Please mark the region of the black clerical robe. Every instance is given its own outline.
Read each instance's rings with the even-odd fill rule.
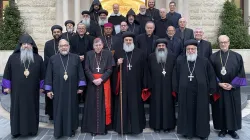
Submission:
[[[168,27],[173,25],[171,20],[170,20],[166,18],[164,19],[162,19],[155,21],[155,35],[161,38],[166,38],[167,36],[167,29]]]
[[[179,28],[179,19],[181,18],[181,14],[180,14],[176,12],[172,12],[174,13],[169,12],[168,14],[167,12],[167,19],[171,20],[173,24],[173,25],[175,28]]]
[[[212,54],[212,47],[211,42],[209,42],[205,40],[200,40],[199,42],[198,40],[197,52],[198,50],[198,55],[201,56],[206,57],[208,60]]]
[[[45,90],[48,92],[52,91],[54,95],[53,98],[53,103],[54,125],[54,136],[57,137],[66,136],[70,136],[74,133],[71,132],[74,131],[78,128],[79,124],[78,125],[79,118],[78,107],[77,90],[81,87],[85,86],[86,82],[82,66],[80,60],[79,56],[75,54],[70,53],[64,56],[65,55],[58,54],[51,57],[48,65],[45,80]],[[68,76],[68,80],[64,80],[65,68]]]
[[[128,22],[127,21],[128,27],[128,31],[133,32],[135,35],[136,36],[140,34],[141,34],[141,28],[139,24],[139,23],[136,22],[135,24],[135,22],[131,24]]]
[[[100,1],[98,0],[94,0],[91,5],[89,10],[90,14],[90,19],[92,20],[97,24],[98,24],[99,16],[99,15],[98,11],[103,9],[103,8]],[[94,9],[94,5],[99,5],[99,9],[97,10]]]
[[[123,133],[128,133],[137,134],[142,132],[145,127],[146,120],[145,122],[144,106],[142,98],[142,90],[147,86],[145,73],[146,67],[147,69],[145,58],[143,52],[139,49],[135,47],[135,49],[131,52],[126,53],[122,49],[122,51],[115,53],[115,59],[124,58],[123,60],[122,69],[122,77],[118,77],[118,85],[116,89],[115,106],[114,123],[113,127],[115,132],[121,133],[121,116],[120,95],[119,82],[122,82],[122,102],[123,124]],[[128,66],[131,66],[132,66],[130,71]],[[120,73],[117,74],[120,75]],[[119,79],[122,78],[122,80]],[[130,65],[129,64],[130,61]]]
[[[155,51],[154,45],[155,41],[160,37],[158,37],[154,35],[149,36],[145,33],[143,33],[136,37],[136,43],[137,47],[143,51],[146,57],[146,58],[152,53]]]
[[[73,33],[66,32],[64,33],[63,33],[61,38],[64,39],[66,39],[69,43],[69,41],[71,38],[73,36],[77,33],[73,32]]]
[[[143,15],[139,13],[136,17],[136,18],[140,25],[141,31],[141,33],[146,33],[145,26],[148,21],[152,21],[151,17],[148,15],[147,14]]]
[[[211,55],[210,59],[216,74],[218,83],[228,83],[232,85],[234,87],[230,90],[225,90],[218,86],[216,94],[218,96],[214,96],[214,101],[212,105],[212,111],[214,128],[220,130],[231,130],[235,131],[242,128],[241,119],[242,119],[241,112],[241,97],[240,92],[241,94],[240,86],[246,86],[247,84],[244,68],[243,61],[241,55],[235,52],[230,50],[228,60],[226,64],[226,69],[227,73],[223,76],[221,73],[222,66],[220,58],[220,50],[215,53]],[[228,51],[226,52],[221,52],[221,56],[223,65],[225,65],[226,59],[227,59]]]
[[[116,43],[120,41],[118,38],[118,37],[111,35],[109,36],[102,36],[100,37],[102,40],[104,44],[104,49],[111,51],[115,50],[115,47],[120,44]]]
[[[189,28],[185,28],[183,31],[179,28],[176,29],[175,37],[177,37],[181,39],[182,41],[183,46],[184,44],[184,42],[191,39],[194,39],[194,34],[193,30]]]
[[[50,40],[45,43],[44,52],[44,60],[45,68],[45,72],[46,74],[47,67],[50,57],[58,53],[58,49],[59,39],[52,39]],[[49,98],[46,96],[45,97],[45,114],[50,116],[50,119],[53,120],[53,101]]]
[[[111,125],[112,120],[111,119],[111,93],[110,76],[112,72],[113,57],[111,52],[107,50],[102,50],[101,54],[96,54],[93,50],[89,52],[88,52],[86,57],[85,70],[86,75],[89,83],[87,88],[86,99],[84,110],[84,114],[82,124],[82,132],[96,133],[98,134],[105,133],[106,128],[104,127],[107,125]],[[101,85],[97,86],[93,83],[93,79],[101,78],[103,81]],[[100,65],[98,64],[96,63],[100,63]]]
[[[112,23],[114,26],[115,32],[117,35],[120,31],[120,24],[121,22],[126,20],[126,19],[123,15],[117,14],[119,15],[114,15],[112,13],[108,19],[108,22]]]
[[[190,137],[196,137],[194,136],[203,137],[208,137],[210,131],[210,127],[209,123],[210,119],[209,110],[209,102],[210,100],[209,95],[215,92],[216,86],[216,81],[215,74],[213,68],[208,59],[201,57],[197,56],[196,62],[187,62],[186,56],[182,56],[177,59],[176,67],[175,65],[173,76],[173,89],[178,95],[179,108],[178,110],[177,133],[183,135]],[[193,77],[190,77],[192,72],[193,71]],[[190,67],[190,73],[188,68],[188,67]],[[194,67],[194,72],[193,69]]]
[[[176,56],[177,57],[183,54],[184,54],[183,49],[183,45],[181,39],[180,39],[176,37],[175,36],[170,38],[171,37],[166,36],[168,37],[166,38],[168,42],[167,49],[171,52],[175,54]]]
[[[175,111],[175,105],[174,101],[175,97],[175,94],[172,94],[173,90],[172,89],[172,76],[173,70],[175,63],[176,58],[175,55],[170,52],[167,55],[167,59],[166,63],[158,63],[156,58],[156,54],[154,53],[151,54],[148,59],[149,72],[150,76],[149,84],[152,94],[151,93],[150,112],[150,119],[149,123],[150,127],[151,128],[155,130],[161,130],[174,129],[176,124]],[[166,73],[164,74],[163,68],[164,68]]]
[[[16,52],[11,55],[8,60],[5,68],[2,83],[2,89],[9,88],[11,91],[10,95],[11,97],[10,122],[11,128],[11,134],[14,135],[19,135],[17,134],[24,135],[37,134],[38,130],[39,118],[39,89],[43,89],[44,70],[44,66],[42,57],[34,52],[34,63],[27,64],[28,62],[25,63],[26,67],[20,60],[20,52]],[[27,66],[30,73],[27,79],[24,75],[25,66],[26,68]]]
[[[161,19],[159,9],[154,8],[150,9],[152,8],[148,8],[146,11],[146,14],[150,16],[152,21],[156,21]]]

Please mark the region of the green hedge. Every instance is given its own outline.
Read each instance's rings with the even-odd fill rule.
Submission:
[[[3,22],[0,23],[0,50],[14,50],[18,42],[18,40],[21,34],[24,32],[23,27],[23,21],[20,15],[20,11],[19,11],[17,6],[15,4],[11,6],[7,6],[4,10],[4,18]]]
[[[223,9],[223,10],[220,17],[221,23],[220,27],[219,28],[218,36],[221,35],[225,35],[229,36],[230,40],[230,48],[233,49],[250,49],[250,37],[248,33],[248,25],[245,24],[243,19],[242,16],[242,10],[236,7],[235,3],[227,0],[224,4]],[[218,48],[216,44],[212,47]]]

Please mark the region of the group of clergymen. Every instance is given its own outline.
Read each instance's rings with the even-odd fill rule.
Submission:
[[[220,130],[219,137],[225,137],[226,133],[236,139],[240,138],[235,131],[241,129],[241,107],[240,86],[246,86],[246,81],[243,63],[241,55],[229,49],[230,41],[227,35],[222,35],[218,38],[220,50],[213,54],[210,42],[203,40],[203,31],[199,27],[194,31],[185,27],[187,22],[175,10],[176,3],[170,2],[170,12],[166,13],[165,9],[154,9],[154,0],[149,0],[148,10],[143,4],[140,8],[140,12],[137,16],[131,8],[125,18],[119,12],[119,4],[113,4],[114,13],[107,19],[108,12],[102,9],[100,2],[94,1],[89,11],[82,11],[82,21],[77,24],[77,32],[73,33],[75,23],[69,20],[65,22],[67,32],[62,33],[62,26],[54,25],[51,29],[54,38],[46,42],[44,52],[44,61],[38,53],[37,47],[33,39],[27,34],[20,37],[19,43],[14,53],[10,56],[5,69],[2,84],[4,93],[10,93],[11,99],[11,109],[10,113],[11,123],[11,134],[15,137],[22,135],[37,135],[39,120],[39,93],[46,93],[46,112],[54,122],[54,135],[57,139],[62,136],[74,136],[79,124],[79,108],[78,101],[84,101],[84,108],[81,127],[81,132],[87,132],[93,135],[105,135],[108,130],[113,130],[121,134],[137,134],[142,133],[146,123],[144,108],[145,101],[150,104],[150,111],[149,126],[156,132],[162,131],[167,132],[174,131],[177,124],[177,133],[189,138],[196,137],[206,140],[210,132],[210,122],[209,103],[211,103],[214,128]],[[175,104],[178,100],[178,120],[175,114]]]

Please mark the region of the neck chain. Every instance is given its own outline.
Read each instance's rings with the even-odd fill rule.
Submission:
[[[64,71],[64,76],[65,82],[68,78],[67,70],[68,66],[69,58],[69,54],[67,54],[68,56],[66,67],[65,67],[60,53],[60,57],[65,73]]]
[[[193,77],[194,78],[193,74],[195,67],[196,63],[196,59],[195,61],[194,64],[192,71],[190,69],[189,63],[187,59],[187,62],[188,68],[190,75],[188,77],[190,80],[191,82]]]
[[[132,67],[131,63],[133,54],[133,50],[130,58],[130,61],[129,59],[126,52],[125,52],[127,60],[127,69],[128,67],[130,71]]]
[[[110,51],[111,51],[112,45],[112,36],[110,37],[111,39],[110,45],[109,45],[107,40],[106,37],[104,37],[108,48],[109,50]]]
[[[166,73],[165,68],[165,64],[167,63],[161,63],[161,66],[163,70],[162,73],[164,76],[164,78]]]
[[[25,69],[24,74],[26,78],[28,77],[30,73],[28,69],[29,69],[30,62],[30,60],[26,69],[25,62],[24,63],[24,67]]]
[[[129,31],[133,32],[134,33],[135,28],[135,23],[131,23],[134,25],[133,28],[133,30],[131,31],[129,27]]]
[[[55,42],[55,38],[54,41],[54,51],[56,55],[58,52],[57,50],[56,52]]]
[[[95,59],[97,64],[97,68],[96,68],[98,73],[99,71],[100,73],[100,69],[102,68],[99,67],[101,62],[102,56],[102,52],[101,50],[101,55],[98,63],[96,56],[96,52],[95,55]]]
[[[229,51],[231,50],[228,50],[227,59],[226,57],[225,65],[223,65],[221,53],[221,49],[220,52],[220,58],[222,67],[221,72],[222,75],[226,75],[227,71],[226,72],[226,67],[229,56]]]

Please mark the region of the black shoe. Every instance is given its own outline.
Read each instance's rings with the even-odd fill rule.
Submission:
[[[234,139],[239,139],[239,138],[238,134],[234,131],[228,131],[228,134]]]
[[[30,136],[36,136],[38,134],[36,133],[29,133]]]
[[[91,133],[91,136],[96,136],[96,133]]]
[[[72,131],[71,137],[74,137],[75,135],[75,131]]]
[[[227,133],[227,131],[223,130],[221,130],[218,134],[219,137],[225,137],[225,136]]]
[[[17,138],[21,135],[19,134],[15,134],[17,135],[12,135],[12,138]]]
[[[62,137],[60,136],[54,136],[55,139],[60,139]]]
[[[201,140],[208,140],[208,138],[206,137],[200,137]]]
[[[153,131],[156,133],[160,133],[160,130],[156,129]]]

